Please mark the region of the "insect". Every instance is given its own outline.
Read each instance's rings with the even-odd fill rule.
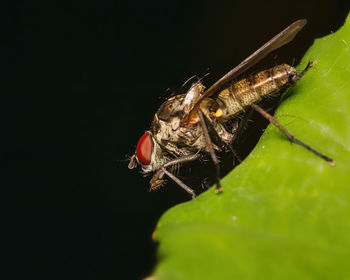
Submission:
[[[322,154],[296,138],[281,125],[268,113],[256,104],[265,97],[275,93],[280,92],[296,83],[312,65],[311,63],[299,74],[294,67],[285,64],[279,65],[247,77],[236,82],[232,81],[270,53],[293,40],[297,33],[303,28],[307,21],[303,19],[294,22],[253,53],[206,90],[200,81],[195,82],[185,94],[180,94],[169,98],[160,106],[153,119],[150,130],[144,133],[138,142],[135,154],[130,158],[129,169],[134,169],[139,163],[144,174],[155,172],[150,182],[151,190],[156,189],[164,184],[164,174],[173,180],[194,198],[196,196],[195,192],[171,172],[172,168],[198,159],[209,154],[216,168],[216,192],[220,193],[223,189],[220,183],[220,166],[215,151],[232,150],[232,144],[240,128],[239,120],[235,121],[236,116],[250,108],[258,112],[273,124],[292,142],[302,146],[317,156],[330,163],[335,164],[332,159]]]

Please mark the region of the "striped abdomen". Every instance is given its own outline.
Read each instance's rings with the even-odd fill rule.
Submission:
[[[294,83],[298,77],[296,69],[286,64],[282,64],[250,76],[239,81],[233,84],[221,91],[216,100],[222,112],[221,119],[227,120],[244,110],[245,107],[258,102],[265,96],[278,92]]]

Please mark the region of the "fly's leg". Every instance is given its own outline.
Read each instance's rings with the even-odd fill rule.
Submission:
[[[156,190],[162,186],[164,182],[163,178],[164,174],[164,172],[160,169],[155,173],[150,181],[150,191],[155,190]]]
[[[317,62],[309,61],[307,65],[303,71],[299,74],[298,75],[298,79],[300,79],[309,69],[309,68],[313,67],[316,63]]]
[[[305,75],[308,70],[316,64],[316,62],[310,61],[309,61],[305,68],[299,73],[295,75],[290,76],[289,86],[293,86],[295,84]]]
[[[291,142],[299,145],[311,152],[317,156],[327,161],[330,165],[334,165],[335,161],[332,159],[326,156],[315,150],[306,144],[296,138],[289,132],[271,115],[259,106],[255,104],[253,104],[250,106],[264,117],[271,123],[277,127]]]
[[[175,182],[187,192],[190,194],[191,194],[193,200],[196,196],[196,195],[193,189],[192,189],[185,184],[178,178],[173,174],[167,170],[163,167],[160,169],[170,178]]]
[[[166,169],[168,167],[179,164],[182,164],[196,160],[200,158],[200,154],[192,154],[194,155],[190,155],[177,158],[171,160],[163,165],[154,175],[150,181],[151,189],[152,190],[159,189],[157,188],[161,187],[164,182],[163,177],[165,173],[169,178],[173,180],[181,187],[192,196],[192,199],[196,197],[196,195],[194,191],[189,187],[185,184],[173,174]]]
[[[232,142],[236,141],[237,139],[242,133],[246,128],[248,122],[252,117],[254,110],[251,108],[249,108],[247,112],[245,114],[243,118],[239,122],[238,128],[236,130],[234,134],[235,134],[235,136]]]
[[[231,151],[234,157],[235,158],[236,158],[239,163],[243,162],[237,153],[233,148],[233,144],[238,138],[246,127],[248,122],[251,118],[253,114],[254,110],[251,108],[249,108],[249,109],[244,115],[243,119],[240,120],[237,129],[233,132],[234,136],[230,144],[228,145],[227,145]]]
[[[242,161],[239,156],[235,150],[232,145],[235,140],[235,137],[233,137],[232,141],[228,143],[222,141],[219,136],[214,127],[216,125],[217,119],[215,116],[212,119],[214,125],[208,121],[206,120],[208,119],[204,118],[206,126],[207,126],[210,139],[217,145],[222,148],[225,147],[228,149],[229,149],[233,156],[233,165],[235,165],[235,158],[239,163],[242,162]],[[236,131],[232,134],[235,134],[237,130],[234,130]],[[214,137],[214,139],[213,139],[210,137]]]
[[[242,161],[240,157],[236,151],[232,146],[232,141],[231,143],[226,145],[228,147],[232,154],[233,155],[233,165],[235,165],[235,161],[234,159],[235,159],[239,162],[237,163],[241,163]]]
[[[180,157],[173,159],[169,161],[162,166],[163,167],[167,168],[168,167],[179,164],[183,164],[189,162],[194,161],[200,158],[200,154],[198,153],[194,154],[193,154]]]
[[[200,118],[201,123],[204,135],[205,140],[211,157],[216,169],[216,193],[219,193],[223,191],[223,189],[220,182],[220,168],[219,161],[216,155],[215,154],[212,142],[209,135],[208,130],[203,114],[201,110],[198,110],[197,112]]]

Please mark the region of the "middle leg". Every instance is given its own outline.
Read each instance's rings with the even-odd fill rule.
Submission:
[[[197,112],[201,121],[201,125],[203,130],[205,140],[211,157],[216,169],[216,193],[220,193],[224,190],[223,189],[220,182],[220,166],[219,161],[214,151],[213,145],[209,135],[207,126],[204,118],[205,118],[201,110],[198,110]]]

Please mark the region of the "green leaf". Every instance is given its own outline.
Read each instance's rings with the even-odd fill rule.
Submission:
[[[325,161],[299,146],[291,143],[274,126],[269,125],[255,148],[242,164],[238,166],[222,180],[224,192],[217,196],[212,188],[192,201],[178,205],[167,211],[160,220],[154,235],[159,244],[158,253],[159,261],[152,276],[157,279],[350,279],[350,97],[350,16],[346,24],[337,32],[321,39],[317,39],[303,59],[298,69],[303,69],[309,61],[317,62],[296,85],[284,95],[288,95],[281,104],[275,114],[276,119],[298,138],[336,161],[336,166],[331,166]]]

